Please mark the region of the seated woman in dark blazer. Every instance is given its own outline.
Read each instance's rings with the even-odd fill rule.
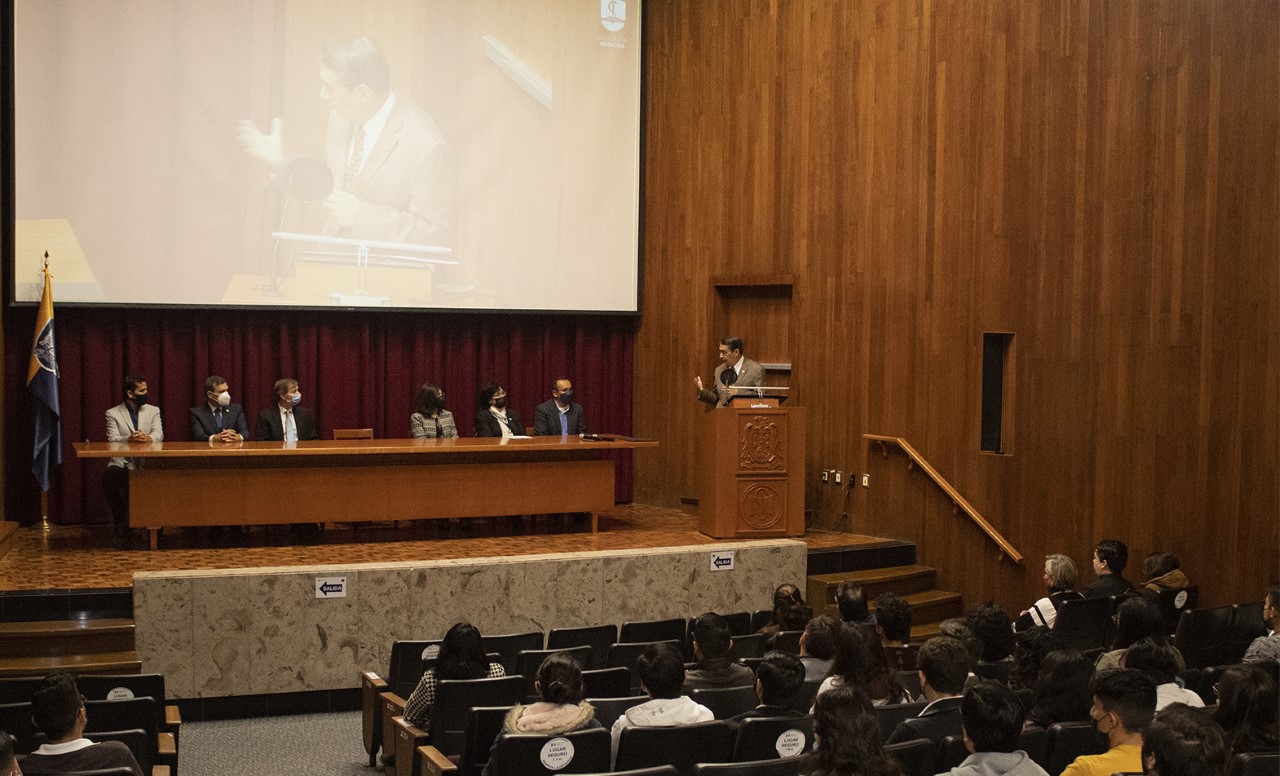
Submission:
[[[456,438],[458,434],[452,413],[447,410],[443,390],[431,383],[426,383],[421,388],[415,400],[415,411],[411,417],[411,437],[416,438]]]
[[[491,381],[480,390],[478,398],[478,411],[476,416],[475,431],[477,437],[522,436],[526,433],[515,412],[508,407],[506,390],[496,381]]]

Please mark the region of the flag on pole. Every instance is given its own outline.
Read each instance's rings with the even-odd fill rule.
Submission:
[[[46,493],[50,487],[51,466],[61,465],[60,416],[58,393],[58,372],[54,343],[54,319],[50,276],[48,270],[48,255],[46,251],[44,273],[44,287],[36,323],[26,385],[35,399],[35,423],[32,472]]]

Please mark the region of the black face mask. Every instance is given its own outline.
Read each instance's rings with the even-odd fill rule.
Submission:
[[[574,394],[572,390],[567,390],[561,392],[557,398],[562,405],[568,406],[574,401]]]
[[[447,404],[444,398],[441,397],[437,399],[437,411],[443,411],[447,408]]]
[[[493,406],[499,409],[504,409],[507,405],[507,399],[504,397],[499,399],[494,400]]]
[[[146,405],[148,402],[148,394],[135,394],[132,398],[133,403],[139,408]]]

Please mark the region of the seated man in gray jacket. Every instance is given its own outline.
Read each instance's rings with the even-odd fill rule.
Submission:
[[[949,772],[953,776],[1047,776],[1046,772],[1030,758],[1026,752],[1016,749],[1025,718],[1024,712],[1015,694],[1006,686],[994,681],[978,681],[965,692],[960,708],[964,743],[970,754],[960,765]]]

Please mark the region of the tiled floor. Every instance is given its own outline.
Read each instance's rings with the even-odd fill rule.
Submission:
[[[115,549],[106,526],[78,527],[24,528],[19,531],[10,552],[0,560],[0,590],[123,587],[132,585],[132,574],[138,571],[206,569],[444,559],[709,544],[717,541],[698,532],[695,517],[679,510],[627,504],[601,516],[599,533],[591,534],[589,522],[557,517],[440,521],[358,527],[331,524],[315,544],[297,545],[287,525],[254,530],[235,542],[212,543],[206,531],[191,529],[164,533],[158,552],[145,551],[142,531],[138,533],[133,550]],[[884,540],[855,534],[811,533],[801,538],[813,548],[876,543]]]

